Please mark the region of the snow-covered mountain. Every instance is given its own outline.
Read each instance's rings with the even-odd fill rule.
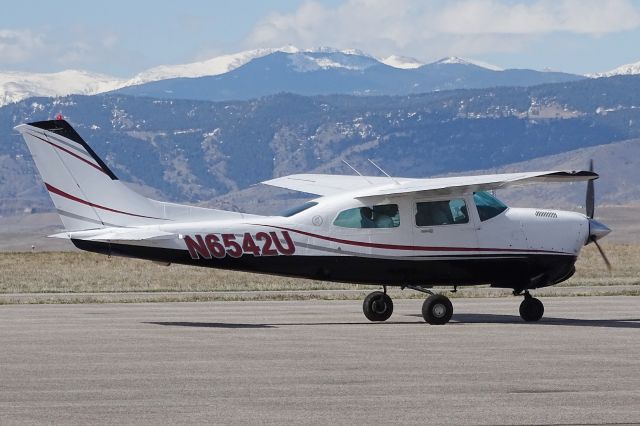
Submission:
[[[241,66],[256,58],[259,58],[277,52],[296,53],[302,51],[294,46],[284,46],[279,48],[268,48],[249,50],[237,53],[218,56],[207,60],[185,64],[171,65],[163,65],[151,68],[138,74],[131,79],[126,81],[123,86],[128,86],[172,78],[180,78],[182,77],[191,78],[224,74]]]
[[[279,79],[283,81],[271,89],[253,92],[248,88],[241,93],[233,87],[229,89],[216,82],[216,89],[229,93],[225,96],[207,96],[206,99],[243,99],[283,91],[305,94],[327,93],[395,94],[459,88],[484,87],[488,85],[528,85],[556,81],[554,76],[541,77],[534,71],[515,79],[507,74],[511,71],[484,62],[456,57],[445,58],[427,65],[414,58],[393,55],[385,58],[377,58],[358,50],[342,50],[326,47],[311,49],[300,49],[290,45],[277,48],[257,49],[219,56],[207,60],[184,64],[157,66],[144,71],[128,79],[74,70],[45,74],[14,72],[0,72],[0,106],[34,96],[52,97],[73,94],[95,94],[133,87],[143,87],[149,84],[160,83],[161,91],[142,89],[123,90],[123,93],[138,94],[160,97],[173,92],[169,97],[185,98],[182,94],[175,92],[173,83],[163,84],[176,79],[194,79],[215,76],[226,77],[256,61],[260,62],[262,66],[253,66],[254,77],[261,79],[269,64],[278,66],[279,75],[274,75],[275,69],[270,71],[272,79]],[[285,84],[292,78],[299,81],[300,87]],[[318,83],[325,84],[325,88],[318,91],[311,90]],[[326,80],[318,79],[317,72],[327,72]],[[411,72],[423,74],[417,78],[408,77]],[[224,80],[232,86],[236,83],[230,78]],[[393,90],[403,84],[410,88]],[[279,55],[280,61],[267,59]],[[301,78],[299,74],[315,76]],[[311,88],[304,88],[305,84],[311,84]],[[250,77],[245,69],[243,76]],[[250,80],[247,87],[253,84]],[[449,69],[448,65],[456,66]]]
[[[610,77],[618,75],[635,75],[640,74],[640,61],[630,64],[626,64],[609,71],[586,75],[589,77],[595,78],[606,77]]]
[[[509,86],[529,86],[546,83],[555,83],[579,80],[585,77],[570,74],[527,70],[497,70],[493,66],[475,64],[459,58],[446,58],[437,62],[416,67],[407,65],[405,60],[402,68],[388,65],[375,58],[359,52],[347,52],[324,49],[320,51],[276,52],[254,59],[235,69],[220,75],[195,78],[177,78],[160,80],[121,88],[116,91],[124,95],[149,97],[163,99],[183,99],[213,101],[246,100],[285,92],[308,96],[341,94],[354,95],[404,95],[446,90]]]
[[[361,64],[343,64],[332,61],[324,61],[320,58],[310,58],[302,56],[298,64],[300,71],[315,69],[325,69],[333,67],[359,68],[375,60],[372,56],[355,49],[341,50],[328,47],[321,47],[314,49],[300,49],[294,46],[288,45],[280,47],[256,49],[218,56],[207,60],[183,64],[157,66],[139,73],[130,79],[76,70],[67,70],[55,73],[33,73],[9,71],[0,73],[0,106],[19,101],[28,97],[41,96],[49,97],[73,94],[94,94],[106,92],[125,87],[174,78],[193,78],[225,74],[253,60],[278,52],[291,53],[319,53],[326,54],[341,53],[362,58]],[[391,65],[400,68],[412,68],[411,63],[421,64],[411,58],[404,58]]]
[[[67,70],[56,73],[38,73],[8,72],[0,73],[0,106],[19,101],[32,96],[44,96],[48,97],[63,96],[71,94],[93,94],[111,91],[123,86],[125,80],[118,79],[111,76],[76,70]]]

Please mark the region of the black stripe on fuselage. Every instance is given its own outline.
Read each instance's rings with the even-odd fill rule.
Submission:
[[[68,139],[81,145],[98,164],[109,177],[113,180],[119,180],[116,176],[100,158],[67,121],[63,120],[49,120],[43,121],[29,123],[27,124],[44,130],[49,131]]]
[[[83,250],[112,255],[140,258],[157,261],[250,272],[342,282],[368,284],[380,284],[393,286],[412,285],[473,285],[490,284],[495,287],[521,289],[542,287],[560,282],[572,275],[576,256],[548,254],[520,254],[507,258],[497,258],[493,255],[462,255],[454,258],[450,255],[441,257],[429,255],[428,260],[385,259],[354,256],[260,256],[244,255],[239,258],[226,257],[221,259],[192,259],[188,251],[184,250],[80,240],[71,240],[77,247]]]

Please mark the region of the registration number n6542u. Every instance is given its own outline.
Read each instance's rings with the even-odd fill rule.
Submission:
[[[216,258],[220,259],[228,256],[234,258],[238,258],[245,254],[249,254],[255,256],[266,256],[293,255],[295,252],[295,245],[287,231],[273,232],[262,232],[238,234],[227,233],[217,234],[213,233],[204,235],[200,234],[190,235],[186,235],[184,238],[187,248],[192,259],[209,259]]]

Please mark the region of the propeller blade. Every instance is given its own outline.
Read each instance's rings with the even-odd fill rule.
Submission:
[[[609,272],[611,272],[612,268],[611,264],[600,245],[599,244],[595,238],[592,239],[592,240],[600,253],[606,265]]]
[[[595,205],[594,182],[593,180],[589,180],[587,186],[586,199],[585,203],[586,209],[586,214],[588,218],[592,219],[594,216]],[[593,159],[591,159],[589,166],[589,171],[593,172]]]

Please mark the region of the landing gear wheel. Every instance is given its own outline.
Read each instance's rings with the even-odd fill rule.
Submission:
[[[530,322],[534,322],[539,320],[543,317],[544,311],[544,305],[539,299],[529,296],[524,299],[521,303],[519,309],[520,315],[524,321]]]
[[[433,325],[442,325],[447,323],[451,319],[453,312],[453,307],[451,301],[446,296],[438,294],[429,296],[424,302],[422,309],[422,314],[426,322]]]
[[[378,322],[385,321],[393,314],[393,303],[391,298],[385,293],[378,291],[370,293],[364,300],[363,305],[363,312],[367,319]]]

